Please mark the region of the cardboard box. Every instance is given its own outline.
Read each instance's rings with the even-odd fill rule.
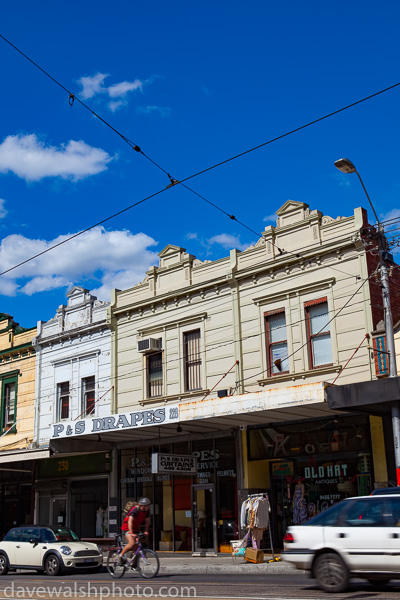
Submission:
[[[263,563],[264,561],[264,554],[263,550],[258,550],[251,548],[246,548],[245,555],[245,560],[246,562],[257,563]]]

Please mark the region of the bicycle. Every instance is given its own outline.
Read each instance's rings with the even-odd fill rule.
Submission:
[[[117,579],[122,578],[128,568],[138,572],[140,576],[146,579],[154,578],[158,573],[160,565],[159,559],[157,555],[153,550],[142,547],[141,540],[147,536],[141,532],[138,536],[138,542],[137,547],[131,559],[124,563],[119,564],[120,554],[124,546],[122,543],[122,534],[116,534],[116,546],[110,547],[107,562],[107,571],[113,578]]]

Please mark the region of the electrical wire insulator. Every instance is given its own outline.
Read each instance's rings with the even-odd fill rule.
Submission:
[[[75,97],[73,93],[70,93],[68,102],[70,103],[68,104],[72,107],[74,103]]]

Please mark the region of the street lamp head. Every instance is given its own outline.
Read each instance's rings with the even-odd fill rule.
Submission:
[[[336,168],[338,168],[341,172],[346,173],[357,173],[356,168],[352,162],[347,158],[342,158],[334,162]]]

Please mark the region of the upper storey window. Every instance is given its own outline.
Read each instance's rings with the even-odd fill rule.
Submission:
[[[321,299],[305,303],[306,323],[307,339],[310,364],[310,368],[315,368],[325,365],[332,364],[332,356],[331,339],[327,298],[321,298]]]
[[[283,309],[281,310],[266,314],[265,318],[266,328],[267,350],[268,376],[272,376],[280,373],[289,371],[287,336],[285,313]]]
[[[183,337],[184,347],[185,375],[185,391],[192,391],[201,389],[201,367],[202,363],[201,359],[200,342],[200,329],[195,330],[184,333],[184,339]]]
[[[161,396],[163,392],[163,375],[162,352],[158,352],[147,355],[148,381],[148,397],[151,398]]]

